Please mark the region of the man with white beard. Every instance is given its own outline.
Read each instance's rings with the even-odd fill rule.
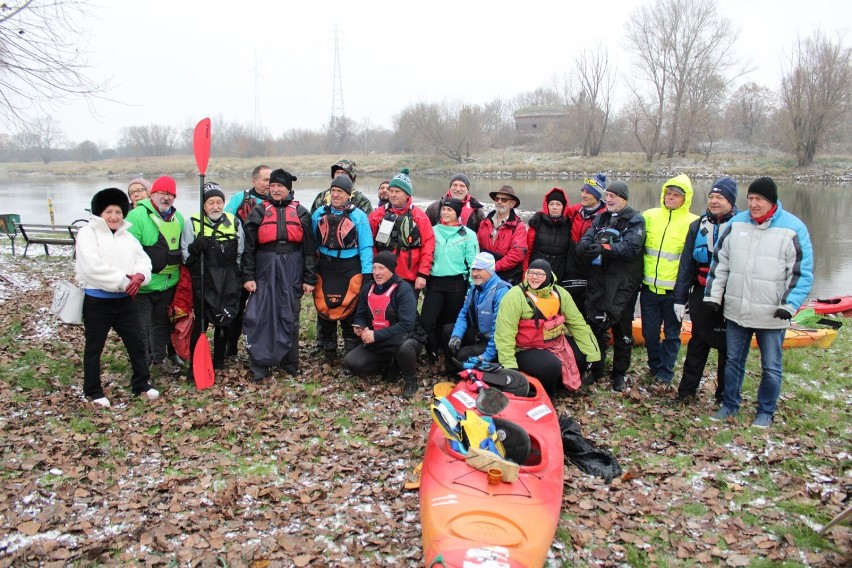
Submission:
[[[191,274],[193,283],[195,320],[190,340],[190,353],[194,352],[195,346],[201,334],[206,332],[208,324],[214,326],[213,363],[215,369],[224,369],[226,347],[230,341],[231,324],[239,311],[242,287],[240,262],[244,247],[244,235],[242,223],[239,217],[225,211],[224,193],[217,183],[209,182],[204,185],[203,224],[199,213],[194,213],[184,227],[181,240],[184,261]],[[204,294],[202,298],[199,284],[204,277]],[[190,357],[188,376],[192,378],[192,357]],[[202,273],[202,255],[204,259]]]
[[[140,288],[136,300],[141,332],[144,340],[149,364],[161,374],[177,374],[181,371],[165,356],[170,333],[170,324],[168,316],[168,308],[172,301],[179,278],[182,261],[180,242],[185,219],[173,206],[176,195],[176,181],[168,176],[162,176],[152,183],[150,198],[139,202],[126,218],[131,225],[128,231],[139,241],[152,263],[152,277],[150,282]]]

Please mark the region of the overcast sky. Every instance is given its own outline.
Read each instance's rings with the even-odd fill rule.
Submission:
[[[368,118],[373,125],[391,127],[392,117],[411,102],[455,100],[481,105],[499,96],[506,98],[550,84],[554,77],[570,72],[576,55],[585,47],[600,43],[608,47],[622,74],[629,72],[630,60],[624,49],[624,21],[642,2],[635,0],[554,0],[521,2],[449,1],[414,2],[298,0],[294,2],[249,0],[228,3],[208,0],[93,0],[99,4],[90,21],[90,62],[94,79],[108,79],[113,85],[107,96],[117,102],[95,101],[96,117],[84,103],[60,107],[52,113],[69,141],[91,140],[109,147],[116,144],[121,127],[155,123],[176,126],[192,125],[207,115],[216,121],[219,117],[251,126],[258,108],[264,126],[275,136],[291,128],[319,129],[329,119],[332,108],[335,26],[339,35],[342,90],[346,116],[358,122]],[[817,26],[826,32],[848,31],[852,24],[852,3],[848,0],[718,0],[719,12],[732,20],[739,32],[737,51],[745,65],[755,68],[747,78],[776,89],[783,58],[797,34],[808,37]],[[623,81],[617,88],[625,95]]]

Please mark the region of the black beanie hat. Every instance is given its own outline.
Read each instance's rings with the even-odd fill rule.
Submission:
[[[213,197],[219,197],[225,201],[225,195],[223,191],[219,185],[215,182],[208,182],[203,185],[204,197],[204,202]]]
[[[552,201],[557,201],[561,203],[564,207],[567,203],[564,192],[558,188],[553,188],[545,197],[545,201],[548,205]]]
[[[123,190],[113,187],[101,190],[94,195],[91,202],[91,211],[93,215],[99,217],[108,206],[112,205],[116,205],[120,207],[125,218],[129,211],[130,204],[128,196]]]
[[[272,171],[270,175],[270,183],[276,183],[281,184],[288,188],[288,190],[292,191],[292,183],[297,180],[297,177],[291,174],[287,171],[279,168]]]
[[[349,175],[345,175],[341,174],[334,178],[331,184],[331,188],[338,188],[351,195],[353,191],[353,184],[351,179]]]
[[[454,210],[458,218],[460,218],[463,207],[463,203],[459,199],[450,197],[448,198],[444,198],[441,203],[441,207],[448,207]]]
[[[387,268],[390,272],[395,272],[397,264],[397,260],[395,255],[389,251],[382,251],[374,256],[373,261],[374,264],[380,264]]]
[[[538,259],[531,262],[527,270],[534,269],[543,270],[547,276],[542,286],[547,286],[553,283],[553,270],[549,262],[544,259]]]
[[[469,190],[470,188],[470,181],[467,175],[463,173],[457,173],[451,177],[449,184],[452,185],[453,182],[457,181],[461,181]]]
[[[606,191],[613,193],[626,200],[628,200],[629,194],[629,190],[627,184],[623,181],[613,181],[606,187]]]
[[[777,186],[773,179],[770,177],[760,177],[753,181],[749,187],[748,194],[756,194],[761,196],[773,204],[777,204],[778,199]]]

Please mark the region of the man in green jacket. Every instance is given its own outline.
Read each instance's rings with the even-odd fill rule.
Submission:
[[[179,279],[182,254],[180,243],[185,219],[173,206],[176,195],[176,181],[168,176],[163,176],[154,181],[149,199],[141,201],[128,215],[127,220],[132,225],[128,231],[139,241],[152,263],[152,277],[149,283],[141,287],[136,299],[140,325],[146,349],[149,364],[160,369],[161,373],[175,374],[181,372],[165,357],[170,334],[168,311]]]
[[[691,181],[685,173],[666,181],[662,188],[659,207],[643,211],[646,234],[645,243],[643,284],[640,294],[642,332],[647,350],[649,368],[656,384],[666,388],[671,384],[674,374],[674,366],[681,343],[680,339],[681,323],[674,310],[674,288],[676,283],[680,260],[690,225],[698,216],[689,211],[693,195]],[[664,340],[660,340],[660,326],[664,326]]]

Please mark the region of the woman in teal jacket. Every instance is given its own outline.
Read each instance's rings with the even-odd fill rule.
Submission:
[[[476,234],[459,222],[463,205],[458,198],[445,198],[442,202],[440,212],[440,223],[434,227],[435,243],[435,256],[426,287],[420,318],[420,323],[427,337],[427,352],[436,359],[439,345],[445,356],[445,362],[449,363],[450,356],[442,337],[441,331],[443,326],[454,322],[463,305],[469,282],[471,266],[479,249]],[[447,363],[446,368],[448,373],[452,372],[452,366]]]

